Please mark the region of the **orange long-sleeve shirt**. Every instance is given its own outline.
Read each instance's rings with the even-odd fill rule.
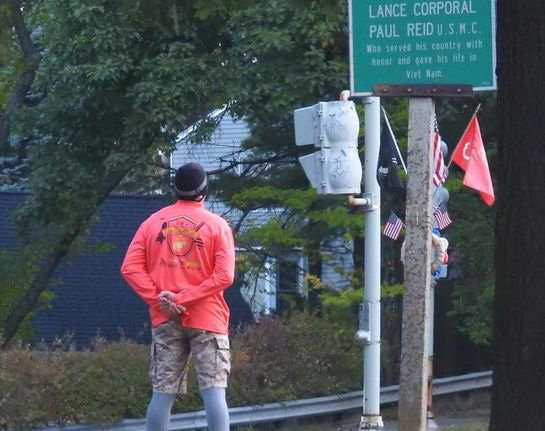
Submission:
[[[235,262],[234,242],[232,232],[226,221],[222,218],[205,209],[203,202],[181,200],[176,203],[159,210],[142,223],[128,248],[121,270],[122,275],[137,294],[148,304],[152,326],[154,327],[170,319],[160,309],[158,296],[161,291],[170,291],[176,293],[175,302],[186,307],[186,312],[181,315],[182,326],[228,334],[229,310],[222,292],[233,283]]]

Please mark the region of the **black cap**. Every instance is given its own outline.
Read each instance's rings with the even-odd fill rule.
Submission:
[[[175,181],[175,186],[176,192],[179,198],[185,200],[194,200],[201,196],[206,195],[208,190],[206,173],[201,165],[195,162],[191,162],[181,166],[176,172]]]

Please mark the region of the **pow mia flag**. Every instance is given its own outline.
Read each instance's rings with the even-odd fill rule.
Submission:
[[[381,189],[386,190],[399,189],[404,190],[404,185],[399,174],[399,162],[394,140],[387,123],[386,120],[383,120],[377,169],[377,180]]]

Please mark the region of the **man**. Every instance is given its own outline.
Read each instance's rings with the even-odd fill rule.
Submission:
[[[178,200],[175,204],[165,207],[149,217],[138,229],[127,251],[121,270],[123,276],[133,289],[149,306],[152,330],[150,377],[153,388],[153,394],[146,416],[146,431],[167,431],[171,410],[177,394],[187,394],[187,372],[189,359],[193,357],[210,431],[229,431],[229,419],[225,393],[230,366],[228,330],[229,310],[222,292],[233,283],[235,260],[234,244],[232,232],[225,220],[204,208],[204,199],[208,190],[206,173],[198,163],[188,163],[178,168],[175,179],[175,187]]]

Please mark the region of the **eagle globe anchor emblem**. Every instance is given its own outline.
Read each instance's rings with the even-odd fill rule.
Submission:
[[[192,220],[186,216],[182,216],[174,219],[168,220],[166,229],[167,235],[167,241],[173,254],[177,256],[186,256],[192,248],[194,244],[201,245],[202,241],[198,235],[198,231],[204,224],[204,222],[197,224]]]

